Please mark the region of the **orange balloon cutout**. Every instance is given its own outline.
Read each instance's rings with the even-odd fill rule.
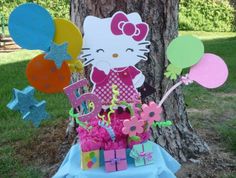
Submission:
[[[40,91],[47,93],[56,93],[63,92],[63,88],[69,85],[70,83],[70,70],[66,62],[63,62],[62,67],[58,70],[54,62],[50,60],[44,59],[45,54],[40,54],[31,60],[28,64],[26,69],[26,73],[29,83],[34,87]]]

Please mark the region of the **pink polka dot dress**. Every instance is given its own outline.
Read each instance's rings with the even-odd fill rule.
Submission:
[[[112,86],[113,84],[118,86],[119,91],[119,95],[118,97],[119,101],[125,101],[129,103],[133,103],[133,96],[138,93],[135,87],[134,86],[132,81],[140,72],[139,70],[132,66],[130,66],[126,68],[118,68],[110,70],[110,71],[107,76],[103,71],[101,71],[95,67],[93,70],[92,76],[91,78],[94,84],[93,93],[97,95],[102,102],[103,105],[110,105],[111,103],[112,97],[113,95],[112,90]]]

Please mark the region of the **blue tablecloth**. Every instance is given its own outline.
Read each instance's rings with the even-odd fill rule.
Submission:
[[[81,170],[80,165],[80,148],[79,144],[74,145],[70,150],[67,155],[63,162],[58,171],[53,178],[173,178],[177,177],[174,175],[180,168],[180,164],[167,152],[161,147],[155,143],[151,142],[153,146],[154,164],[149,165],[145,166],[137,167],[134,166],[134,160],[128,156],[127,158],[128,162],[128,168],[127,170],[108,173],[105,170],[103,160],[103,153],[101,153],[101,167],[96,169],[86,170],[88,171]],[[127,150],[127,155],[129,154],[130,150]]]

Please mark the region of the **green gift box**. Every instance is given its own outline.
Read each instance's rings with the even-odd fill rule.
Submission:
[[[134,158],[135,164],[135,166],[141,166],[150,164],[154,163],[153,158],[153,148],[151,143],[149,142],[145,142],[145,143],[134,145],[130,153],[130,157]]]

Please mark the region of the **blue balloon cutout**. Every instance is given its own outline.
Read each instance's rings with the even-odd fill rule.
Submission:
[[[23,48],[31,50],[42,50],[47,52],[49,49],[50,45],[53,40],[55,31],[55,27],[53,19],[47,10],[40,6],[36,4],[32,3],[26,3],[21,5],[14,9],[9,18],[9,23],[8,23],[10,35],[17,44]]]

